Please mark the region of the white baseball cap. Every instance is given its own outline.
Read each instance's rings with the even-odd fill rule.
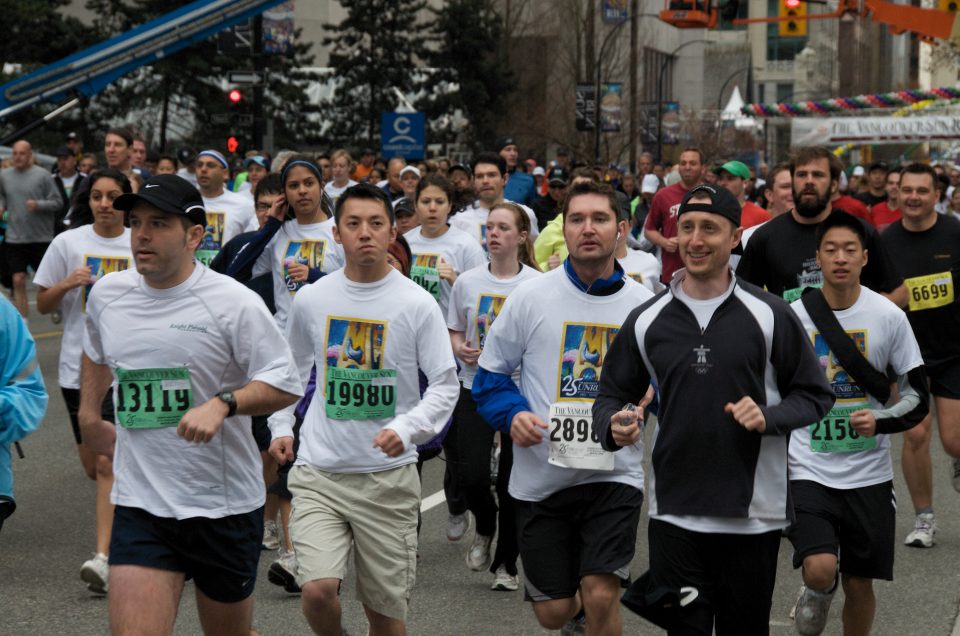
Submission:
[[[644,176],[641,185],[641,193],[656,193],[660,186],[660,179],[654,174],[651,173]]]

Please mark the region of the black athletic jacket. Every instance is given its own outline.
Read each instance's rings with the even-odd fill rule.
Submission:
[[[692,311],[672,294],[684,276],[681,271],[669,288],[631,312],[604,359],[598,396],[593,406],[593,426],[606,450],[617,451],[610,430],[610,417],[627,402],[638,403],[651,380],[657,384],[660,402],[657,433],[652,446],[652,471],[648,478],[650,515],[687,515],[778,520],[794,518],[788,495],[788,447],[790,430],[819,421],[834,404],[834,396],[798,318],[785,302],[753,285],[734,278],[728,296],[716,310],[703,333]],[[763,435],[745,429],[723,410],[726,403],[735,402],[748,395],[762,408],[767,427]]]

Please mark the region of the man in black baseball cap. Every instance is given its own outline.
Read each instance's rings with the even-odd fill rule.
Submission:
[[[200,192],[187,181],[175,175],[162,174],[150,178],[137,193],[123,194],[114,201],[114,208],[127,212],[131,229],[131,247],[138,272],[145,278],[150,286],[156,288],[169,288],[178,285],[190,276],[195,266],[194,253],[203,238],[206,227],[206,215]]]
[[[713,185],[701,184],[688,191],[681,202],[678,212],[678,252],[689,276],[700,279],[715,280],[726,288],[729,283],[729,256],[742,253],[740,242],[741,232],[741,207],[737,198],[725,188]],[[682,224],[686,230],[679,229]]]

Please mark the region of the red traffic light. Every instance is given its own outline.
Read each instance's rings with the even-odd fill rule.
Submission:
[[[237,152],[240,144],[238,139],[234,136],[230,136],[227,141],[226,146],[229,153],[233,153]]]
[[[795,9],[799,7],[801,3],[801,0],[784,0],[785,6],[789,9]]]
[[[237,104],[242,101],[243,97],[242,92],[238,89],[234,88],[228,92],[228,98],[231,103]],[[797,0],[787,0],[788,2]]]

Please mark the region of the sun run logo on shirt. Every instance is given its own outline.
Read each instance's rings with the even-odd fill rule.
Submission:
[[[562,344],[558,386],[558,400],[592,400],[597,397],[602,365],[609,348],[619,329],[616,325],[600,325],[581,323],[564,323],[562,335]]]
[[[217,256],[223,245],[223,240],[226,218],[225,212],[207,211],[205,216],[206,218],[206,224],[204,233],[196,252],[196,258],[205,265],[209,265],[212,260]]]
[[[289,241],[284,252],[283,263],[283,277],[285,286],[290,294],[295,294],[306,282],[293,280],[289,271],[288,264],[302,264],[311,269],[318,269],[322,267],[325,253],[326,241],[322,240],[303,240],[301,241]]]
[[[386,323],[349,318],[329,317],[327,327],[326,368],[381,369],[386,330]]]
[[[480,244],[485,254],[488,252],[486,236],[487,229],[485,221],[484,223],[478,223],[478,235]]]
[[[506,296],[489,294],[480,294],[477,303],[476,323],[477,327],[478,346],[482,351],[488,333],[499,313],[506,299]]]
[[[866,393],[851,377],[840,364],[830,349],[826,339],[819,333],[813,333],[813,344],[821,367],[825,372],[826,377],[831,386],[838,401],[865,401]],[[867,341],[867,332],[863,330],[846,331],[864,357],[868,356]]]
[[[712,363],[708,362],[707,354],[710,353],[711,349],[701,345],[692,350],[696,355],[696,361],[691,365],[697,374],[704,375],[708,373],[713,366]]]
[[[85,312],[86,303],[94,283],[108,273],[128,270],[130,263],[130,258],[126,256],[105,256],[85,254],[83,261],[84,265],[90,268],[92,281],[82,287],[82,297],[81,309],[84,314]]]

